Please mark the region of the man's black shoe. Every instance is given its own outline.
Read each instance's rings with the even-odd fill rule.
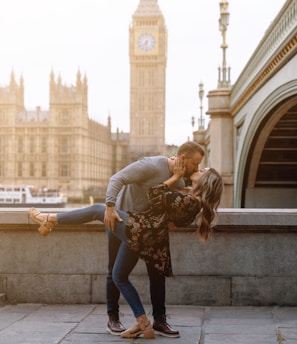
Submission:
[[[113,316],[109,316],[109,320],[107,324],[107,331],[113,335],[117,335],[119,336],[122,332],[126,330],[126,329],[120,321],[118,315],[111,315]]]
[[[170,338],[177,338],[180,336],[179,331],[178,331],[174,329],[167,323],[165,314],[161,316],[154,320],[153,324],[153,328],[155,332],[155,334],[157,334]]]

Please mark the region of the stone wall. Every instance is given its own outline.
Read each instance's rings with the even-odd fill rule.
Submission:
[[[213,235],[207,243],[201,243],[193,233],[193,228],[182,228],[170,233],[170,239],[174,278],[166,278],[167,304],[202,305],[297,305],[296,285],[297,281],[297,211],[293,209],[220,209],[219,219]],[[5,292],[7,303],[105,303],[105,284],[107,261],[107,240],[102,224],[96,223],[74,226],[58,226],[48,237],[42,237],[37,231],[37,226],[27,219],[27,209],[0,209],[0,294]],[[138,290],[144,303],[150,303],[149,294],[149,283],[144,263],[139,261],[131,278]]]

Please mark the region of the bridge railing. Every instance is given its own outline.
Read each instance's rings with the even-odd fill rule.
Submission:
[[[297,281],[297,209],[220,209],[218,221],[211,239],[203,244],[193,233],[193,227],[182,228],[170,233],[170,242],[174,277],[166,280],[166,304],[222,305],[297,305],[296,285]],[[0,209],[0,293],[5,294],[7,303],[105,303],[105,283],[107,264],[107,241],[103,225],[95,222],[83,225],[57,226],[49,236],[43,238],[37,231],[37,226],[28,220],[27,209]],[[149,283],[145,266],[140,260],[131,277],[139,292],[144,303],[150,303],[149,292]]]
[[[280,12],[267,29],[251,57],[232,88],[231,106],[233,107],[246,92],[247,94],[245,98],[252,95],[252,91],[256,91],[256,89],[265,79],[270,77],[272,73],[276,72],[285,61],[289,60],[289,56],[294,56],[296,53],[297,39],[296,41],[297,27],[297,0],[286,1],[286,2]]]

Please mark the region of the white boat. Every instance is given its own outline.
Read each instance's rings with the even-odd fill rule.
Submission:
[[[58,191],[54,190],[49,190],[45,189],[41,190],[37,189],[30,185],[20,185],[16,186],[8,185],[0,185],[0,207],[55,207],[59,208],[61,207],[65,207],[67,202],[67,197]]]

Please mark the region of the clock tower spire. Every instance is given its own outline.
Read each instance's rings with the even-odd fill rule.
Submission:
[[[136,11],[135,12],[134,16],[141,15],[139,16],[150,15],[162,15],[158,5],[158,0],[140,0],[140,2]]]
[[[142,156],[165,154],[165,108],[166,74],[167,50],[167,31],[163,15],[159,7],[157,0],[140,0],[138,7],[132,18],[132,23],[130,29],[130,143],[129,145],[133,161]]]

